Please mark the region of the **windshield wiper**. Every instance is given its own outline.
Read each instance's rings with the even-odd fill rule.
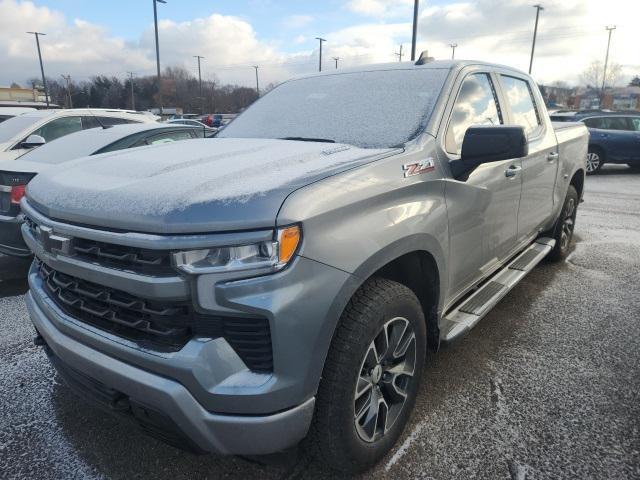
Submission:
[[[284,137],[279,139],[282,140],[301,141],[310,142],[331,143],[335,143],[335,140],[319,138],[299,137]]]

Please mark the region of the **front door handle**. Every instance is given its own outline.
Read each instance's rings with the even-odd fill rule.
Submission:
[[[512,165],[507,169],[505,171],[505,176],[508,177],[514,177],[519,174],[519,173],[522,169],[522,167],[514,165]]]
[[[556,152],[550,152],[547,156],[547,161],[551,163],[555,161],[559,158],[559,154]]]

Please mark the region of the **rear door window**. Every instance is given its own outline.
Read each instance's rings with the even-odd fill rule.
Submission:
[[[497,98],[489,75],[485,73],[471,74],[464,80],[452,111],[450,120],[445,137],[445,146],[448,153],[460,155],[465,133],[471,125],[498,125],[503,123],[498,104]]]
[[[508,101],[511,107],[511,110],[515,124],[524,127],[526,133],[528,137],[532,137],[540,133],[542,123],[538,112],[536,106],[532,91],[529,84],[526,80],[501,74],[501,81]]]
[[[81,117],[77,116],[69,116],[55,119],[47,123],[32,133],[33,134],[41,136],[48,142],[69,134],[82,130],[82,124]]]
[[[619,130],[623,131],[631,129],[629,124],[627,122],[627,118],[623,117],[615,116],[606,117],[602,116],[604,117],[599,117],[585,120],[586,126],[591,126],[588,122],[595,120],[597,120],[596,124],[598,125],[591,128],[596,128],[608,130]]]
[[[181,130],[179,131],[165,132],[151,136],[139,142],[136,146],[147,145],[155,145],[167,143],[171,143],[177,141],[190,139],[194,138],[190,130]]]

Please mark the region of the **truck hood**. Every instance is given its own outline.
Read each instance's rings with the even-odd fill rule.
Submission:
[[[27,197],[31,205],[50,218],[121,230],[155,233],[201,233],[273,227],[279,210],[286,197],[293,191],[315,181],[386,155],[394,149],[363,149],[341,144],[262,139],[247,139],[218,138],[192,140],[92,156],[67,162],[40,174],[27,187]]]

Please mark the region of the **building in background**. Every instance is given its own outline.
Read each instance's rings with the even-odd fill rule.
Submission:
[[[47,108],[45,94],[37,88],[24,88],[14,85],[7,87],[0,87],[0,106],[23,107],[30,107],[43,109]],[[54,108],[59,106],[51,104],[50,107]]]

